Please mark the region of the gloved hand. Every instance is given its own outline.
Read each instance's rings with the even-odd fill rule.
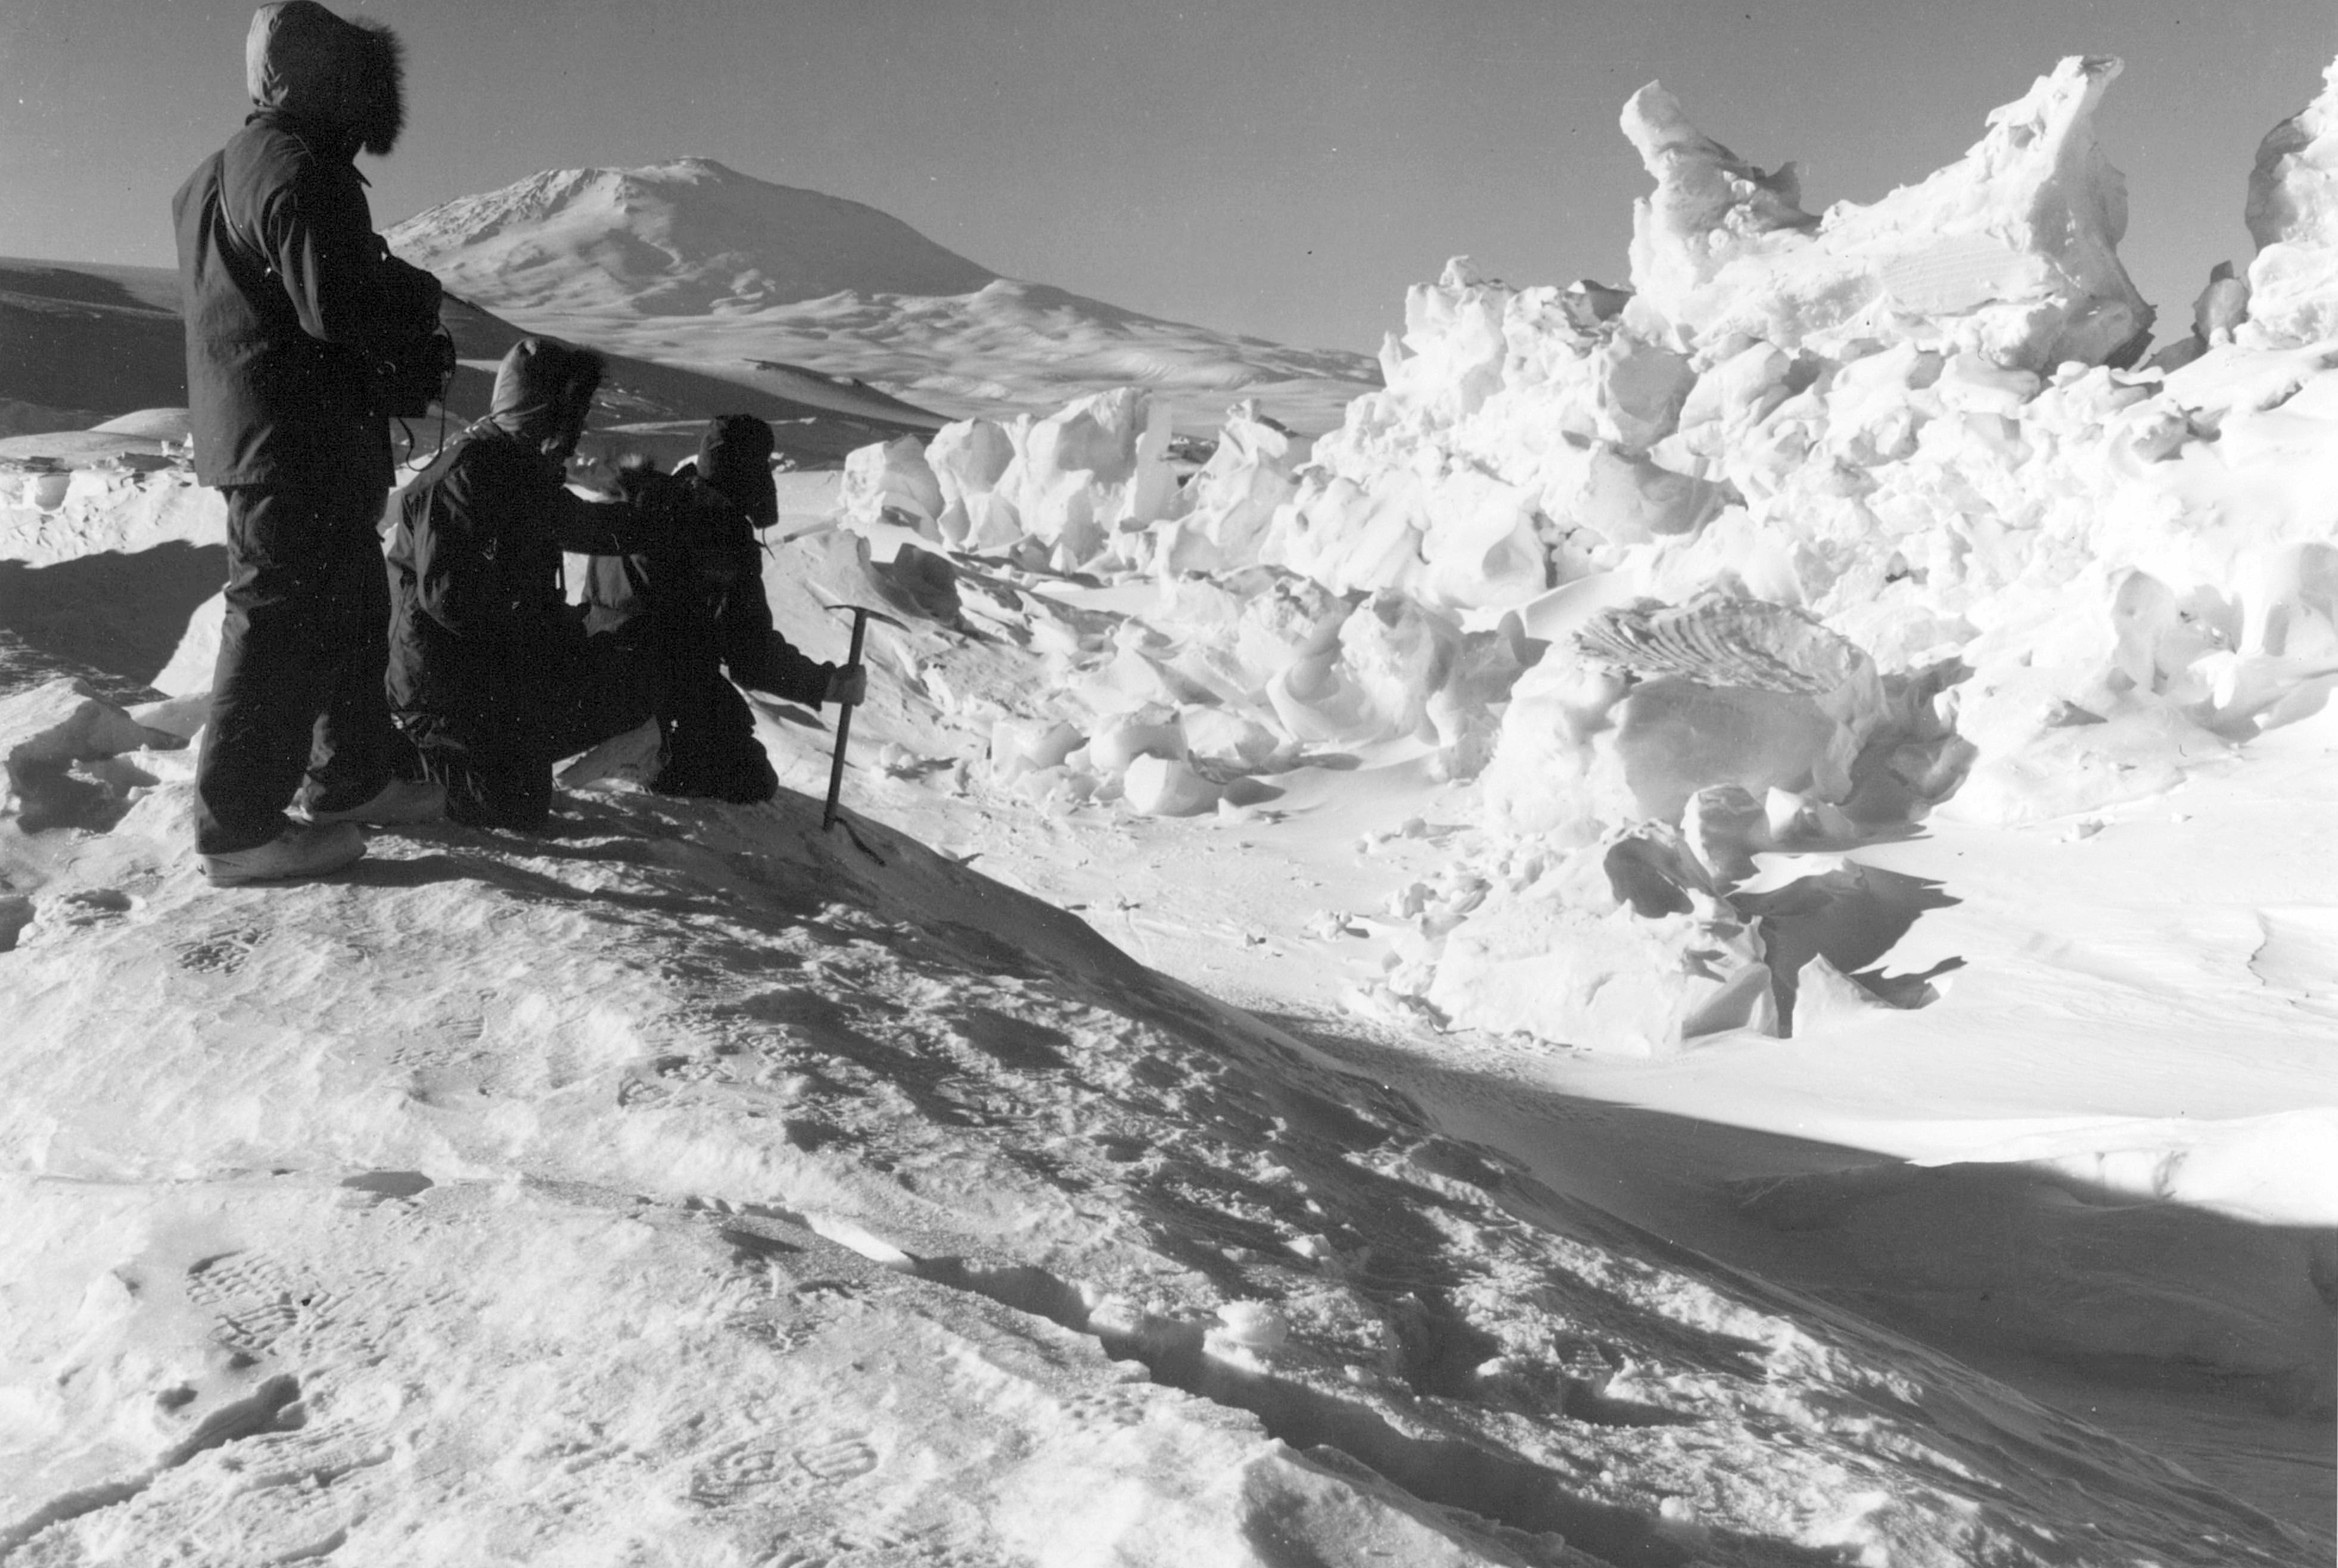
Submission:
[[[861,703],[866,698],[867,681],[865,665],[853,664],[833,668],[830,673],[825,701],[850,705]]]
[[[670,485],[670,480],[657,469],[653,459],[640,453],[626,453],[617,460],[613,482],[618,493],[626,500],[639,505],[646,495]]]

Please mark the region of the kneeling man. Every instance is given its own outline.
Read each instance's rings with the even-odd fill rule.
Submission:
[[[389,550],[392,608],[388,694],[394,719],[417,747],[427,776],[447,787],[448,816],[463,823],[529,831],[542,827],[550,808],[555,761],[649,720],[651,675],[604,639],[588,639],[581,610],[565,599],[563,552],[617,555],[645,549],[662,526],[649,512],[630,503],[591,503],[565,487],[565,463],[575,450],[604,370],[600,356],[546,338],[516,343],[499,367],[489,416],[464,431],[406,492]]]

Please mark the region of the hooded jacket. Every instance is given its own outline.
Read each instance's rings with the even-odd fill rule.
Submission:
[[[192,173],[172,200],[186,328],[191,425],[198,478],[212,486],[344,482],[353,474],[387,487],[392,471],[386,420],[374,412],[373,364],[436,327],[440,289],[433,277],[390,256],[372,222],[356,154],[388,152],[404,125],[403,72],[398,39],[378,23],[346,21],[312,0],[280,0],[255,12],[246,44],[247,86],[253,109],[242,130]]]
[[[546,700],[546,672],[564,667],[584,632],[563,593],[563,552],[608,555],[646,548],[657,527],[646,513],[632,505],[591,503],[566,489],[562,456],[582,429],[603,370],[599,356],[548,338],[526,338],[513,347],[498,370],[491,413],[458,436],[404,493],[388,552],[392,603],[388,690],[391,709],[408,724],[423,718],[475,733],[526,732]]]
[[[664,525],[651,551],[594,560],[587,581],[588,626],[594,632],[627,630],[658,664],[662,690],[675,694],[694,681],[719,681],[725,667],[733,681],[816,708],[823,703],[834,666],[807,658],[775,631],[762,587],[761,550],[754,533],[777,522],[777,495],[769,464],[775,445],[769,424],[744,415],[717,417],[702,438],[694,472],[654,485]]]

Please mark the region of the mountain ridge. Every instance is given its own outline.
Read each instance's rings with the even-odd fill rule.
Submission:
[[[1154,317],[1036,280],[1010,278],[950,250],[869,204],[744,174],[707,158],[682,158],[637,168],[553,170],[429,209],[394,225],[386,235],[394,251],[438,275],[449,289],[525,327],[756,387],[766,384],[759,361],[807,368],[955,417],[1048,411],[1082,395],[1135,384],[1168,401],[1181,426],[1213,432],[1235,397],[1256,397],[1293,427],[1321,430],[1337,424],[1349,400],[1380,385],[1376,361],[1362,354],[1292,347]]]

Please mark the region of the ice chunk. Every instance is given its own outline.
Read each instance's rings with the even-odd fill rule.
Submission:
[[[1253,564],[1276,512],[1296,489],[1294,451],[1290,433],[1261,417],[1254,402],[1246,400],[1234,406],[1221,431],[1218,445],[1204,466],[1188,482],[1178,500],[1184,515],[1164,527],[1157,565],[1164,573],[1224,570]]]
[[[1182,760],[1145,754],[1129,763],[1123,779],[1123,797],[1130,808],[1143,815],[1181,817],[1197,815],[1215,809],[1219,792]]]
[[[1223,708],[1207,707],[1187,710],[1183,716],[1184,735],[1192,754],[1253,766],[1264,763],[1281,750],[1281,741],[1274,732],[1253,718]]]
[[[2259,250],[2248,270],[2247,325],[2236,336],[2247,346],[2265,348],[2296,347],[2338,336],[2338,60],[2325,71],[2323,90],[2306,109],[2272,130],[2261,143],[2249,182],[2245,219]]]
[[[846,456],[842,497],[844,514],[858,524],[869,524],[889,521],[906,523],[938,539],[936,523],[944,507],[941,489],[918,439],[904,436],[892,441],[859,447]]]
[[[946,425],[929,442],[923,456],[933,474],[942,504],[936,518],[938,535],[946,544],[955,547],[970,544],[978,548],[1000,548],[1020,536],[1020,528],[1001,518],[1012,519],[1012,504],[994,495],[997,485],[1015,456],[1014,445],[1005,430],[993,420],[979,418]]]
[[[28,691],[0,699],[0,760],[12,769],[25,764],[54,763],[108,757],[142,749],[160,738],[77,679],[53,681]]]
[[[1779,237],[1801,235],[1816,229],[1821,220],[1800,208],[1799,169],[1790,162],[1767,174],[1690,125],[1675,96],[1652,82],[1626,102],[1620,118],[1624,133],[1637,150],[1658,189],[1636,205],[1632,262],[1634,288],[1675,320],[1685,318],[1671,303],[1690,298],[1733,261],[1782,253]]]
[[[1990,114],[1989,132],[1959,162],[1865,208],[1841,203],[1819,220],[1802,211],[1793,165],[1765,175],[1688,124],[1673,96],[1653,83],[1626,103],[1622,122],[1658,189],[1636,208],[1632,271],[1638,303],[1655,310],[1693,347],[1743,335],[1790,348],[1808,344],[1832,354],[1860,337],[1967,348],[1999,365],[2044,370],[2069,358],[2097,364],[2138,352],[2152,316],[2115,255],[2127,221],[2124,180],[2098,152],[2091,116],[2121,63],[2107,56],[2068,57],[2022,99]]]
[[[989,759],[994,776],[1004,783],[1028,772],[1059,767],[1069,754],[1086,743],[1086,737],[1068,722],[1000,718],[992,728]]]

